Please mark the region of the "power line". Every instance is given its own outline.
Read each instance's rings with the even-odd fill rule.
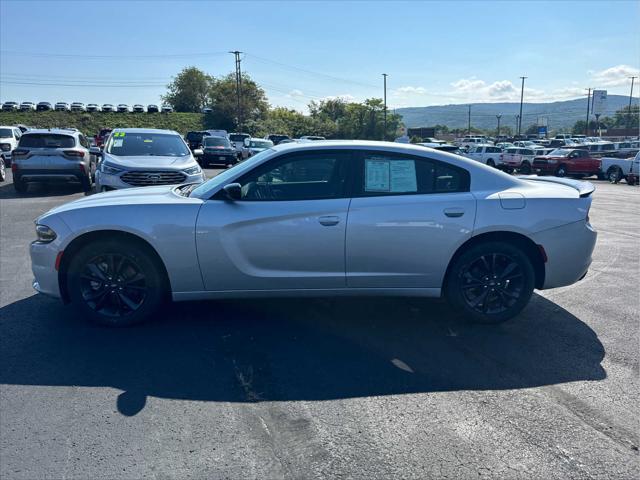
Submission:
[[[24,52],[20,51],[0,50],[0,55],[11,55],[47,58],[101,59],[106,59],[110,58],[117,59],[123,59],[128,58],[135,59],[158,58],[185,58],[208,57],[226,54],[228,52],[212,52],[190,53],[166,54],[131,54],[93,55],[61,53]]]

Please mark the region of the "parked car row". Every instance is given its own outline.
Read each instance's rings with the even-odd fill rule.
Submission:
[[[66,102],[58,102],[54,104],[45,101],[37,103],[26,101],[19,104],[16,102],[5,102],[2,106],[2,111],[61,111],[84,112],[112,112],[125,113],[129,112],[140,113],[159,113],[157,112],[168,113],[173,112],[173,108],[167,105],[159,106],[155,104],[150,104],[146,106],[140,104],[136,104],[131,107],[126,104],[117,104],[117,105],[106,103],[101,106],[94,103],[85,104],[81,102],[74,102],[70,104]]]

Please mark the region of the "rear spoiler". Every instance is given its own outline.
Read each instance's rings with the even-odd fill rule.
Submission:
[[[573,188],[578,191],[581,198],[589,197],[595,190],[595,186],[591,183],[586,181],[582,181],[564,178],[546,176],[526,175],[520,175],[516,177],[524,180],[554,183],[564,185]]]

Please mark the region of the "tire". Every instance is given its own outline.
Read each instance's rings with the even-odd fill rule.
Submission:
[[[92,182],[89,176],[85,178],[81,178],[80,180],[82,192],[90,192],[92,189]]]
[[[463,314],[465,318],[474,323],[491,324],[501,323],[512,318],[522,311],[529,301],[535,285],[535,273],[531,262],[527,255],[518,247],[505,242],[489,241],[471,247],[456,258],[449,271],[445,288],[446,297],[453,308]]]
[[[3,158],[0,158],[0,182],[4,182],[6,179],[6,170],[5,163]]]
[[[519,169],[521,173],[527,175],[531,174],[531,166],[529,162],[525,161],[526,162],[522,162],[520,169]]]
[[[565,165],[563,164],[562,164],[556,169],[555,174],[555,176],[562,178],[567,176],[567,169]]]
[[[495,163],[493,159],[488,159],[486,163],[486,165],[491,167],[495,168]]]
[[[607,172],[607,178],[611,184],[612,183],[617,184],[622,178],[622,172],[620,168],[616,166],[611,166]]]
[[[148,248],[134,241],[113,240],[95,241],[84,246],[74,255],[67,272],[67,281],[68,291],[71,302],[81,315],[96,324],[113,327],[125,327],[141,323],[149,319],[159,308],[164,300],[166,291],[162,267]]]
[[[24,182],[20,179],[15,177],[13,183],[14,187],[14,188],[17,193],[25,193],[27,192],[28,184]]]

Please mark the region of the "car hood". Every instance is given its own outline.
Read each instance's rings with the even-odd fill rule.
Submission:
[[[179,168],[191,166],[196,161],[189,155],[180,157],[172,156],[117,156],[105,153],[104,160],[114,165],[132,169],[153,170],[166,168],[168,167]]]
[[[174,192],[175,185],[164,185],[160,186],[156,186],[124,189],[95,194],[61,205],[47,212],[38,219],[39,222],[46,217],[51,215],[60,214],[70,211],[79,209],[103,207],[118,207],[131,205],[136,206],[158,204],[195,203],[203,203],[199,198],[184,197]]]

